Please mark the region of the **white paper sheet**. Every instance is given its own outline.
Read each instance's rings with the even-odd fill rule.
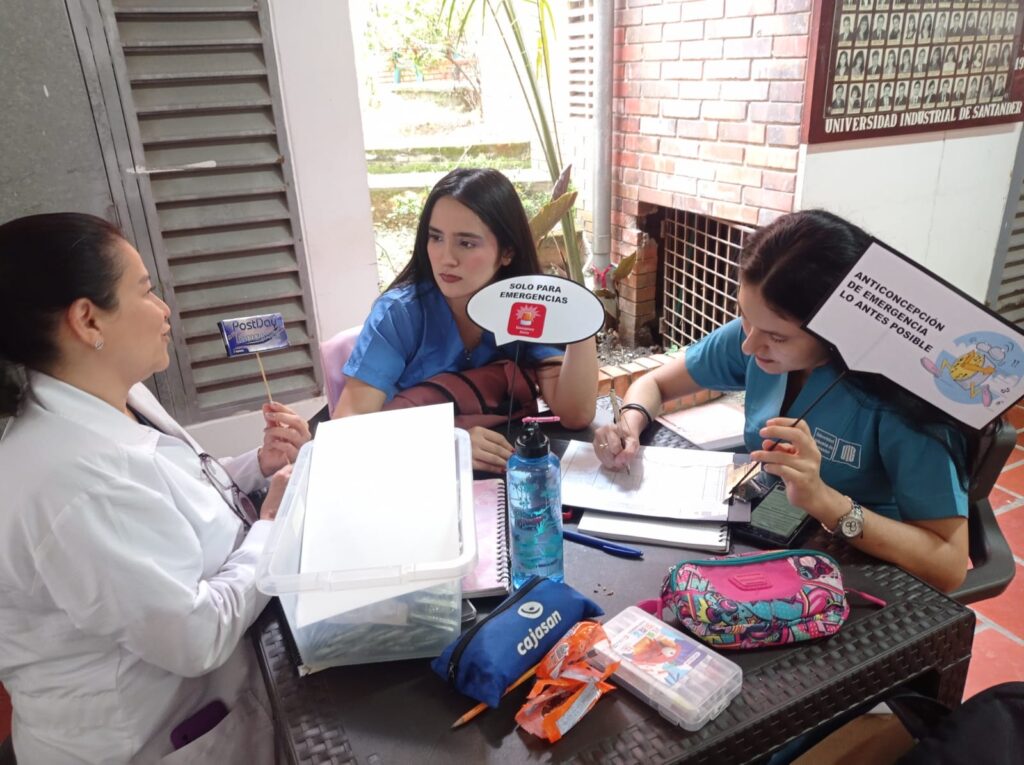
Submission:
[[[609,514],[590,510],[584,513],[579,523],[579,531],[607,539],[658,544],[717,552],[724,552],[728,550],[730,536],[728,524],[724,522],[676,521]]]
[[[446,404],[349,417],[320,424],[310,470],[300,569],[303,574],[421,564],[449,560],[459,555],[456,468],[452,405]],[[368,588],[299,594],[295,621],[301,627],[360,607],[421,589],[431,583],[425,581]]]
[[[562,459],[562,501],[565,505],[596,510],[678,520],[740,520],[744,513],[749,521],[749,503],[735,502],[732,507],[724,503],[728,473],[736,455],[731,453],[661,447],[641,447],[637,458],[630,466],[631,472],[608,470],[602,467],[590,443],[571,441]]]

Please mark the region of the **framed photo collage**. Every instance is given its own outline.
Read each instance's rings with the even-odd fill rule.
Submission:
[[[930,130],[942,130],[1022,119],[1021,25],[1024,20],[1024,2],[1004,0],[824,0],[817,29],[817,54],[811,69],[812,108],[805,125],[810,143]]]

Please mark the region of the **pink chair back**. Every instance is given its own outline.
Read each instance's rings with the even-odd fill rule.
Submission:
[[[320,344],[320,353],[325,382],[325,391],[328,409],[332,414],[337,404],[345,384],[345,378],[342,372],[344,366],[354,347],[363,325],[358,325],[341,331]]]

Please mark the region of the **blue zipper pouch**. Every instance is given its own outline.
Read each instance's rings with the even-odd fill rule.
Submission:
[[[506,689],[529,669],[539,663],[559,639],[577,622],[605,614],[599,606],[567,585],[539,577],[533,577],[486,616],[449,645],[431,664],[432,669],[458,691],[491,707],[497,707]]]

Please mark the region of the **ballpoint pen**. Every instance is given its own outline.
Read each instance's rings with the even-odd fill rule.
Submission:
[[[632,559],[642,559],[644,554],[642,550],[618,544],[599,538],[564,529],[563,534],[564,539],[601,550],[609,554]]]

